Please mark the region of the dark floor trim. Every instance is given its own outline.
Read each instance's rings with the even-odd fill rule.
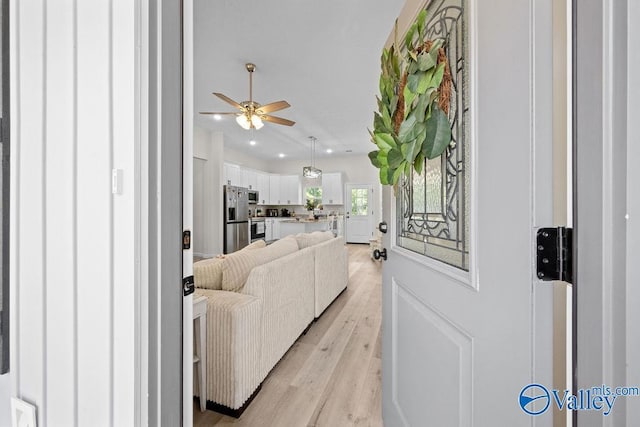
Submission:
[[[206,406],[207,410],[210,410],[238,419],[247,408],[256,396],[261,389],[262,385],[261,383],[250,397],[246,401],[243,406],[237,409],[233,409],[228,407],[209,400],[207,400]],[[193,398],[198,406],[199,404],[199,398]]]

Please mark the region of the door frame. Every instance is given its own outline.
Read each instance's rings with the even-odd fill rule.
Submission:
[[[142,145],[140,151],[142,200],[139,218],[141,241],[141,257],[140,272],[142,289],[137,316],[143,329],[148,332],[146,344],[143,337],[139,362],[143,381],[138,390],[141,410],[140,425],[176,426],[183,424],[183,367],[182,342],[183,304],[182,281],[182,230],[183,226],[182,179],[183,98],[182,51],[182,3],[169,0],[147,1],[141,8],[141,23],[139,35],[141,40],[140,69],[141,115],[139,119]]]
[[[181,413],[180,378],[170,360],[176,357],[174,344],[181,345],[169,331],[177,324],[181,326],[181,306],[177,306],[173,293],[159,283],[181,280],[181,200],[174,193],[182,179],[181,162],[170,142],[170,136],[181,130],[181,116],[172,93],[180,90],[181,76],[176,47],[180,39],[180,14],[175,11],[175,2],[160,0],[140,5],[140,38],[141,42],[139,91],[141,104],[139,121],[141,137],[140,158],[141,172],[138,184],[144,196],[138,211],[141,291],[136,310],[136,327],[140,329],[139,357],[136,362],[140,380],[136,387],[136,400],[140,409],[139,424],[158,424]],[[627,144],[625,148],[629,166],[626,171],[614,170],[611,157],[592,159],[592,163],[608,173],[598,178],[607,198],[613,202],[605,212],[616,234],[624,239],[616,241],[603,230],[601,221],[596,228],[599,238],[606,238],[606,246],[597,255],[597,263],[609,277],[620,278],[623,289],[606,287],[597,277],[589,279],[584,252],[579,254],[576,277],[581,286],[580,299],[576,295],[578,324],[584,322],[585,312],[582,306],[588,293],[608,296],[600,301],[598,315],[603,322],[596,329],[601,332],[611,329],[619,321],[622,312],[624,330],[607,340],[597,333],[597,354],[606,356],[606,364],[601,360],[594,375],[607,380],[620,378],[629,384],[640,384],[639,370],[640,341],[625,326],[640,323],[640,314],[632,309],[640,300],[640,291],[631,285],[640,281],[640,273],[631,268],[631,260],[640,258],[640,227],[633,219],[640,214],[640,196],[632,192],[632,184],[640,181],[640,171],[631,167],[631,160],[640,156],[638,144]],[[620,152],[613,143],[622,131],[625,137],[640,135],[640,124],[626,120],[628,113],[640,114],[640,104],[633,99],[626,100],[626,90],[620,91],[621,81],[630,83],[627,89],[640,89],[640,80],[636,77],[640,68],[640,59],[637,52],[627,52],[626,38],[628,33],[633,40],[640,41],[640,29],[626,25],[622,11],[628,12],[628,20],[640,16],[640,5],[609,0],[572,0],[581,7],[574,21],[574,31],[578,30],[578,40],[596,40],[611,61],[595,68],[593,62],[589,66],[580,68],[574,94],[579,99],[592,96],[603,100],[620,114],[614,115],[592,114],[588,121],[581,101],[581,111],[574,111],[580,122],[574,122],[574,143],[586,144],[582,138],[589,137],[588,129],[595,125],[600,130],[590,135],[591,142],[602,152],[602,147],[596,139],[604,134],[606,154],[618,159]],[[580,242],[586,240],[587,221],[579,217],[574,219],[577,256]],[[621,416],[637,423],[640,419],[640,406],[628,404]],[[593,74],[604,91],[590,91],[580,83],[588,81],[587,73]],[[615,60],[625,64],[630,57],[629,69],[637,72],[626,74],[626,67],[612,67]],[[574,195],[574,206],[579,206],[581,186],[579,182]],[[577,179],[588,168],[579,155],[574,153],[581,161]],[[633,215],[630,220],[619,216],[619,207]],[[626,344],[627,351],[616,354],[613,361],[614,349]],[[603,2],[605,14],[585,13],[602,7]],[[383,204],[383,218],[388,215],[389,204]],[[577,64],[586,59],[586,55],[577,54]],[[626,41],[621,44],[612,45],[612,39]],[[390,190],[386,186],[383,191],[390,198]],[[588,280],[593,283],[594,289],[587,288]],[[622,357],[625,363],[611,363]],[[629,298],[620,299],[620,291]],[[579,357],[576,362],[583,363],[585,358]],[[593,43],[588,49],[597,49]]]
[[[629,108],[628,81],[638,87],[637,74],[627,73],[627,63],[630,51],[627,44],[628,30],[633,30],[633,19],[628,13],[628,6],[640,16],[640,10],[634,3],[611,0],[573,0],[573,77],[573,89],[574,241],[573,344],[574,370],[573,374],[574,390],[605,384],[611,386],[638,386],[630,381],[633,377],[637,382],[639,339],[626,326],[638,323],[637,304],[640,296],[635,289],[638,282],[638,273],[634,271],[632,254],[639,255],[637,242],[640,238],[637,226],[629,218],[629,210],[638,210],[640,198],[632,191],[639,175],[632,166],[630,153],[638,154],[637,143],[629,143],[628,132],[637,135],[639,127],[634,120],[627,120],[634,108]],[[637,425],[640,419],[639,398],[628,398],[608,416],[611,425]],[[587,426],[603,424],[602,415],[587,411],[573,413],[574,425]],[[588,61],[592,52],[601,52],[601,60]],[[635,113],[639,113],[638,104],[634,102]],[[632,414],[635,423],[627,424]]]

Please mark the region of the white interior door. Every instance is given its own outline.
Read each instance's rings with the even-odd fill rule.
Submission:
[[[372,184],[346,184],[346,206],[345,210],[346,230],[346,241],[349,243],[368,243],[373,235],[373,215],[374,215],[372,202],[373,188]]]
[[[552,410],[544,411],[534,419],[519,406],[520,392],[531,383],[552,385],[552,287],[536,280],[533,257],[535,228],[552,223],[552,171],[551,0],[529,1],[496,0],[491,2],[448,0],[428,3],[434,34],[444,28],[449,39],[449,63],[458,65],[453,71],[455,105],[450,112],[455,143],[440,160],[428,161],[422,176],[399,188],[397,195],[387,187],[383,195],[384,217],[391,224],[383,242],[389,256],[383,267],[383,415],[386,426],[499,426],[552,425]],[[398,40],[427,1],[408,1],[398,22]],[[540,410],[541,399],[527,406],[528,410]]]

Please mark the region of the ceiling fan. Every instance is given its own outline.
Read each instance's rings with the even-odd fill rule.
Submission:
[[[247,63],[246,68],[249,73],[249,100],[239,103],[221,93],[214,92],[213,94],[224,101],[240,110],[240,112],[200,112],[200,114],[219,115],[236,115],[236,122],[245,129],[259,129],[264,125],[263,121],[289,126],[293,126],[295,122],[290,120],[270,115],[268,113],[278,111],[290,107],[289,103],[283,100],[274,102],[264,105],[259,104],[252,99],[252,76],[256,66],[252,63]]]

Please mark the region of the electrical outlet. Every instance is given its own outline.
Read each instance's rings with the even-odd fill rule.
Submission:
[[[12,397],[11,400],[12,422],[12,427],[37,427],[36,422],[36,407],[24,401],[14,397]]]

